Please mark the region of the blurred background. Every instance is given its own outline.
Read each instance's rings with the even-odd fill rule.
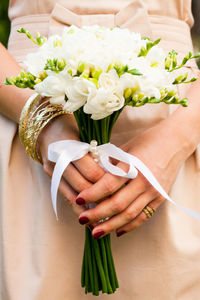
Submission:
[[[7,43],[10,30],[10,23],[8,17],[8,8],[9,0],[0,0],[0,42],[2,42],[6,47],[7,45]],[[192,29],[192,36],[195,49],[195,51],[199,51],[200,49],[200,0],[192,0],[192,9],[195,21],[195,23]],[[199,68],[200,66],[200,62],[198,62]]]
[[[10,23],[8,17],[8,5],[9,1],[7,0],[0,0],[0,42],[2,42],[6,47],[10,29]]]

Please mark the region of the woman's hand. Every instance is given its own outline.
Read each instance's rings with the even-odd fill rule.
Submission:
[[[76,198],[78,194],[85,189],[89,188],[92,184],[101,178],[105,173],[101,167],[97,164],[94,161],[90,156],[91,155],[87,155],[82,158],[73,162],[68,166],[63,175],[59,188],[59,190],[61,193],[68,201],[77,215],[86,209],[84,205],[81,206],[76,204]],[[40,135],[38,143],[38,149],[42,157],[43,163],[43,167],[46,174],[51,178],[55,164],[48,160],[48,146],[52,143],[61,140],[71,139],[74,140],[79,140],[78,128],[74,119],[73,115],[65,115],[57,117],[53,121],[53,122],[43,129],[42,133]]]
[[[90,224],[95,223],[107,217],[111,219],[97,225],[93,230],[93,236],[97,238],[105,235],[116,229],[118,237],[119,236],[136,228],[148,220],[146,214],[142,211],[146,205],[155,209],[165,200],[152,186],[140,172],[135,179],[130,180],[107,173],[106,173],[100,180],[79,194],[77,199],[78,203],[81,199],[87,204],[95,202],[100,202],[96,207],[83,212],[79,218],[80,224]],[[192,152],[194,150],[185,139],[184,135],[179,132],[176,123],[171,124],[169,118],[147,130],[133,139],[128,143],[122,146],[122,149],[142,160],[152,172],[167,193],[169,192],[171,187],[174,182],[181,165]],[[127,166],[120,162],[118,166],[127,171]]]

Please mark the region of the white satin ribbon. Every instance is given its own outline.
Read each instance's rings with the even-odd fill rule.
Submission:
[[[161,195],[166,199],[179,208],[195,218],[200,220],[200,216],[194,211],[185,208],[180,205],[171,199],[164,190],[159,183],[150,170],[146,167],[144,163],[136,157],[130,154],[125,152],[111,143],[107,143],[99,146],[97,146],[99,157],[99,163],[106,171],[111,173],[115,175],[127,178],[132,179],[136,178],[139,170],[144,176]],[[87,154],[90,150],[90,144],[74,140],[63,140],[65,141],[60,141],[50,144],[48,150],[48,159],[56,164],[53,172],[51,184],[51,192],[53,208],[58,220],[57,209],[57,194],[60,181],[64,171],[71,162],[81,158]],[[128,172],[123,171],[122,169],[110,163],[109,159],[110,157],[114,158],[122,162],[129,164],[130,167]]]

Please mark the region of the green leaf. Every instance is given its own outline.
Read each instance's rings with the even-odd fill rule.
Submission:
[[[138,55],[139,56],[137,57],[146,56],[147,52],[146,48],[143,46],[142,46]]]
[[[158,39],[153,42],[153,46],[157,45],[161,40],[161,38]]]
[[[200,56],[200,52],[198,52],[194,54],[193,57],[194,58],[199,58]]]
[[[143,75],[143,74],[136,69],[131,69],[125,72],[132,74],[133,75],[140,75],[138,76]]]
[[[6,77],[5,81],[4,82],[5,85],[13,85],[12,81],[8,78]]]
[[[145,36],[140,39],[145,40],[150,40],[148,41],[152,40],[148,37]]]

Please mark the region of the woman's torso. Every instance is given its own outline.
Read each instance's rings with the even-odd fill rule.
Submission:
[[[115,13],[122,8],[135,1],[131,0],[80,0],[61,0],[57,1],[53,0],[37,0],[33,1],[23,0],[10,0],[10,5],[9,14],[11,21],[15,18],[20,17],[25,15],[40,14],[50,14],[56,2],[77,13],[84,14]],[[149,14],[162,15],[167,15],[185,21],[190,25],[192,24],[193,20],[191,12],[191,0],[161,0],[144,0],[143,2],[145,3],[148,9]]]

